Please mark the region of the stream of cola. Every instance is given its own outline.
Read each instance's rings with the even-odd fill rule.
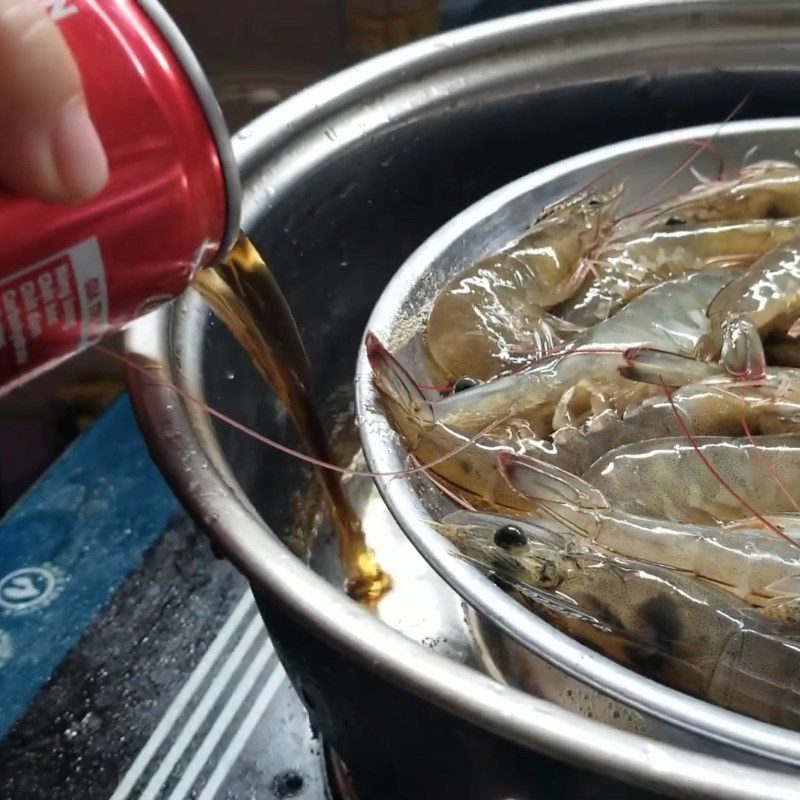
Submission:
[[[322,462],[331,463],[330,446],[322,423],[310,396],[310,366],[298,328],[284,295],[265,261],[247,238],[241,233],[235,245],[223,261],[196,274],[193,285],[246,352],[254,367],[277,396],[293,423],[307,453]],[[346,574],[346,590],[350,596],[367,606],[374,605],[390,587],[390,578],[379,566],[373,553],[366,545],[359,519],[348,501],[338,475],[330,470],[315,467],[316,477],[320,484],[338,542],[339,551]]]

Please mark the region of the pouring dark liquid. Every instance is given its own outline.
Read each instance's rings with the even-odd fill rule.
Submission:
[[[331,452],[326,434],[309,394],[310,366],[297,326],[287,303],[272,273],[251,242],[242,233],[235,245],[223,261],[198,273],[193,285],[247,353],[255,368],[273,390],[289,415],[309,455],[323,462],[331,463]],[[346,574],[346,590],[350,596],[368,606],[376,603],[391,586],[390,578],[379,566],[372,552],[366,545],[360,523],[345,494],[338,476],[330,470],[315,467],[338,542],[340,555]]]

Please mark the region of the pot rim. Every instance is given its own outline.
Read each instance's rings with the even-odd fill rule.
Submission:
[[[241,488],[226,469],[206,414],[193,402],[179,397],[169,384],[198,397],[197,365],[190,363],[189,345],[200,336],[207,313],[194,292],[187,292],[175,305],[154,312],[128,328],[125,344],[134,367],[128,370],[131,395],[136,415],[152,456],[185,507],[238,568],[312,632],[337,646],[366,668],[435,705],[504,738],[556,758],[631,782],[690,795],[736,798],[797,798],[800,784],[798,777],[702,754],[614,729],[496,682],[473,669],[449,661],[389,628],[309,569],[286,548],[249,505]],[[588,2],[520,14],[442,34],[361,63],[298,94],[250,123],[233,138],[234,150],[243,176],[254,175],[262,160],[329,115],[391,85],[398,73],[411,82],[441,63],[456,48],[464,57],[495,52],[499,40],[514,44],[550,31],[625,20],[652,12],[669,17],[704,11],[716,17],[741,10],[750,4],[728,0],[686,0],[678,5],[660,0],[595,0]],[[256,177],[245,189],[245,230],[258,202],[264,204],[263,182]],[[791,0],[769,0],[774,11],[796,11]],[[184,363],[175,364],[175,350],[184,353]]]

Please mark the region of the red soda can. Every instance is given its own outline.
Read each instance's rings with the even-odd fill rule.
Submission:
[[[110,178],[104,190],[89,202],[74,206],[57,206],[0,192],[0,395],[178,295],[186,287],[197,269],[207,265],[234,243],[238,231],[241,187],[229,137],[219,105],[189,45],[164,10],[154,0],[44,0],[44,7],[59,26],[81,70],[88,107],[108,157]]]

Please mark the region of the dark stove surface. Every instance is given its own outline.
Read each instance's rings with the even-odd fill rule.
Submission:
[[[231,800],[296,797],[318,800],[326,796],[321,744],[314,736],[304,710],[278,662],[244,579],[226,562],[213,557],[206,539],[187,518],[148,458],[125,397],[61,457],[0,524],[0,698],[0,797],[19,800],[47,797]]]

